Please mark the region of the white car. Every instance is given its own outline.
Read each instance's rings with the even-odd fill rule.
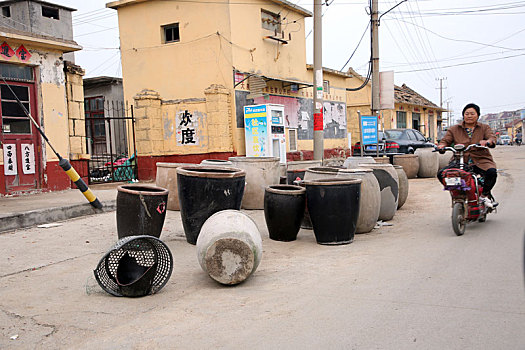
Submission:
[[[498,143],[498,144],[503,145],[510,145],[512,143],[511,139],[509,135],[503,135],[499,138]]]

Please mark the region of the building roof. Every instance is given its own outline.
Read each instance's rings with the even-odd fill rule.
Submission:
[[[266,0],[275,3],[282,6],[287,9],[294,11],[306,17],[312,17],[313,13],[293,3],[286,0]],[[144,2],[151,0],[116,0],[105,4],[107,8],[117,9],[121,7],[127,6]],[[204,3],[209,0],[202,0],[203,4]]]
[[[347,78],[352,78],[353,76],[353,75],[347,72],[344,72],[328,68],[324,67],[322,67],[323,72],[329,73],[335,75],[336,75]],[[314,69],[313,65],[309,64],[306,65],[307,70],[312,70]]]
[[[401,87],[397,86],[394,86],[394,94],[395,102],[400,103],[411,104],[411,105],[427,107],[439,110],[440,111],[446,111],[446,109],[441,108],[432,102],[416,92],[410,88],[404,83]]]
[[[91,88],[96,86],[100,86],[109,85],[117,83],[117,84],[122,83],[122,78],[117,77],[103,76],[97,76],[99,77],[84,78],[83,81],[84,88]]]
[[[73,11],[77,11],[76,9],[57,4],[49,2],[37,0],[3,0],[5,1],[0,1],[0,6],[6,6],[14,3],[23,2],[28,2],[28,1],[42,4],[43,5],[51,7],[58,8],[66,10],[73,12]]]

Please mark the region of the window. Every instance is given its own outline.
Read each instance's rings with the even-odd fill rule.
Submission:
[[[330,92],[330,84],[328,80],[324,80],[323,83],[323,89],[325,94],[329,94]]]
[[[42,16],[44,17],[51,18],[57,20],[59,20],[59,10],[56,8],[46,6],[42,6]]]
[[[32,82],[33,80],[33,70],[31,67],[27,66],[0,63],[0,77],[7,79],[19,81],[23,81]]]
[[[413,130],[406,130],[406,133],[408,137],[408,139],[416,141],[414,140],[418,140],[417,139],[413,132],[411,131]]]
[[[3,6],[2,9],[2,15],[5,17],[11,17],[10,8],[10,6]]]
[[[297,151],[297,130],[295,129],[289,129],[289,143],[290,151]]]
[[[416,139],[419,141],[424,141],[422,142],[426,141],[425,137],[418,131],[414,130],[414,134],[416,135]]]
[[[402,111],[397,111],[396,114],[397,124],[397,128],[406,128],[406,112]]]
[[[281,33],[281,20],[280,15],[265,10],[261,10],[261,14],[262,28],[273,31],[273,32],[277,33],[277,32]]]
[[[163,41],[165,43],[176,42],[180,42],[179,23],[173,23],[175,24],[171,24],[163,26],[162,25]]]
[[[29,119],[26,115],[23,108],[17,103],[16,96],[21,101],[26,111],[30,111],[30,104],[29,87],[10,84],[10,86],[2,84],[0,86],[0,96],[1,100],[0,109],[2,117],[2,129],[4,133],[17,134],[31,134],[31,124]]]

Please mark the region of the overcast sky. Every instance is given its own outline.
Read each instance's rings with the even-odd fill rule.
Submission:
[[[443,78],[443,107],[449,102],[454,115],[459,116],[464,105],[473,101],[481,106],[482,114],[525,108],[525,2],[506,0],[408,0],[384,16],[379,29],[381,71],[394,70],[396,85],[404,83],[438,105],[440,101],[439,78]],[[115,10],[105,9],[106,1],[98,0],[83,1],[75,0],[57,0],[56,3],[76,8],[73,18],[75,40],[85,48],[76,54],[76,62],[84,68],[88,77],[103,75],[121,76],[117,15]],[[345,65],[358,44],[369,22],[368,0],[327,0],[330,6],[323,6],[323,67],[339,70],[351,67],[361,74],[366,76],[370,54],[370,37],[368,29],[351,60]],[[313,64],[313,33],[307,37],[307,61]],[[400,1],[379,0],[379,9],[382,14]],[[313,0],[289,0],[313,12]],[[284,27],[285,32],[293,32],[303,29],[297,24],[291,23]],[[313,22],[311,18],[307,20],[305,32],[309,34]],[[230,0],[242,6],[242,0]]]

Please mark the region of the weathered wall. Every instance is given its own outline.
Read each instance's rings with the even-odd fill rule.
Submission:
[[[21,2],[9,4],[11,11],[11,17],[3,17],[1,21],[4,21],[12,28],[23,31],[69,40],[73,40],[72,18],[71,11],[59,8],[59,20],[42,16],[42,6],[40,3],[27,1],[19,1]]]
[[[214,154],[233,154],[232,130],[230,126],[231,114],[231,94],[224,86],[212,85],[204,91],[205,98],[197,98],[177,100],[165,100],[154,90],[144,90],[135,97],[135,116],[136,120],[135,129],[137,151],[139,167],[139,178],[143,180],[154,178],[155,171],[153,158],[160,162],[170,156],[173,162],[179,159],[191,159],[190,155],[198,155],[205,158],[210,157]]]
[[[69,137],[69,145],[70,143],[69,156],[70,160],[89,159],[89,156],[86,151],[85,117],[84,110],[84,100],[83,83],[82,78],[84,74],[84,70],[78,66],[72,64],[66,61],[65,66],[66,94],[68,109]]]

